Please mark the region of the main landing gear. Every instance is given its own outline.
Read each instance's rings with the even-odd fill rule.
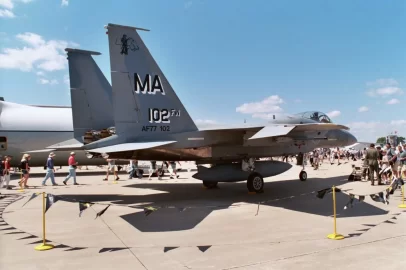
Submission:
[[[256,172],[252,172],[249,176],[247,182],[247,187],[249,191],[249,192],[262,193],[264,188],[264,181],[262,175]]]
[[[247,182],[247,187],[249,191],[249,192],[262,193],[264,188],[264,182],[263,177],[260,173],[256,172],[255,171],[255,159],[253,158],[245,158],[242,162],[242,170],[251,172],[248,177]]]
[[[247,188],[249,192],[258,193],[262,193],[264,189],[264,182],[263,177],[259,172],[255,171],[255,159],[251,158],[247,158],[243,159],[241,164],[242,168],[241,168],[243,172],[248,172],[248,174],[243,173],[239,171],[238,173],[240,173],[244,176],[248,175],[247,184]],[[217,188],[218,184],[218,182],[207,181],[203,181],[203,186],[208,189],[210,189]],[[235,175],[235,169],[239,170],[241,169],[237,168],[232,164],[230,164],[231,169],[230,173]],[[215,166],[217,165],[211,165],[213,166],[211,167]]]

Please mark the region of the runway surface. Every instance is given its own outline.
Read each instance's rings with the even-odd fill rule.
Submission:
[[[361,203],[356,202],[352,208],[343,209],[349,199],[347,193],[369,194],[383,190],[385,186],[372,186],[366,182],[347,182],[352,162],[338,166],[325,163],[316,171],[308,167],[308,181],[302,182],[297,179],[301,167],[296,166],[281,175],[265,179],[265,193],[249,195],[245,183],[220,183],[218,189],[203,189],[200,181],[190,178],[194,172],[180,171],[180,178],[171,180],[167,175],[162,180],[130,179],[122,172],[117,183],[102,181],[104,174],[100,169],[89,167],[89,171],[79,172],[78,180],[79,186],[73,186],[71,179],[66,187],[62,183],[67,168],[60,170],[56,180],[60,185],[56,186],[39,187],[45,172],[39,168],[32,169],[34,173],[28,184],[32,187],[23,191],[1,189],[1,195],[15,195],[0,198],[0,269],[166,269],[377,269],[403,269],[406,262],[406,209],[397,208],[402,199],[399,189],[389,199],[389,205],[374,201],[368,197]],[[45,192],[65,199],[100,203],[86,209],[79,218],[79,203],[57,201],[46,213],[46,237],[56,248],[46,251],[37,251],[33,248],[41,242],[42,228],[42,204],[40,195],[22,207],[34,192]],[[322,200],[316,197],[316,191],[334,186],[342,189],[345,193],[337,193],[337,231],[346,237],[342,240],[329,240],[326,235],[333,233],[333,213],[332,194],[326,194]],[[104,209],[108,204],[112,204],[101,217],[95,219],[96,213]],[[143,208],[151,206],[156,210],[146,217]],[[15,179],[12,183],[16,187]]]

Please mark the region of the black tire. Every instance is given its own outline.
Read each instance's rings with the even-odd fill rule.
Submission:
[[[144,175],[144,171],[141,169],[140,171],[139,169],[139,174],[142,175]]]
[[[218,182],[209,182],[203,181],[203,186],[209,189],[216,188],[218,186]]]
[[[261,175],[258,173],[253,173],[249,175],[247,182],[247,187],[250,193],[251,192],[262,193],[264,188],[264,183],[262,175]]]
[[[305,171],[301,171],[299,175],[300,182],[301,181],[306,181],[307,179],[307,172]]]
[[[163,177],[165,174],[165,170],[163,169],[158,169],[157,175],[159,176],[157,177]]]

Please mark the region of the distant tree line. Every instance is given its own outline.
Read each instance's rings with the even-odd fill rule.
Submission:
[[[376,142],[376,143],[381,144],[385,144],[386,142],[386,137],[379,137]],[[398,143],[406,144],[405,143],[405,137],[399,136],[397,137]]]

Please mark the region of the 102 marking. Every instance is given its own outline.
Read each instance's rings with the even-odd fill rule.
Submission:
[[[170,123],[170,119],[169,119],[171,116],[180,117],[180,110],[170,109],[172,110],[165,109],[149,108],[149,110],[148,119],[150,123]]]

